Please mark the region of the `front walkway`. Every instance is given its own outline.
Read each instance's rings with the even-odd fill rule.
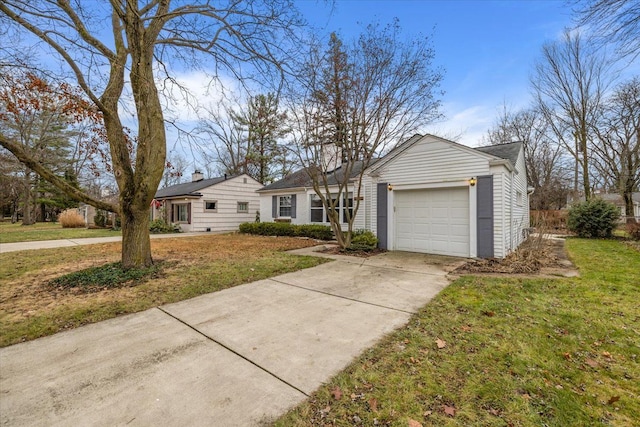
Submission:
[[[113,236],[111,237],[105,237],[85,238],[36,241],[9,243],[0,243],[0,253],[4,253],[28,250],[44,249],[66,247],[114,242],[120,242],[123,238],[120,236]],[[185,237],[209,234],[216,234],[214,233],[173,233],[169,234],[150,234],[151,239],[170,238]]]
[[[0,424],[16,426],[92,425],[97,426],[127,425],[132,426],[167,425],[259,426],[277,417],[300,402],[386,334],[405,324],[413,314],[448,284],[445,275],[458,261],[424,255],[401,253],[386,253],[367,259],[343,258],[312,268],[283,275],[87,326],[29,342],[0,349]]]

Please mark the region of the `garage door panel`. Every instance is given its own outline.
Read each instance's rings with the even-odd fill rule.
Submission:
[[[430,190],[400,191],[395,192],[396,249],[401,250],[460,256],[469,256],[469,205],[468,188],[459,188]]]

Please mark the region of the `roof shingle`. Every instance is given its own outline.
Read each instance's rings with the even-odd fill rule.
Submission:
[[[164,188],[158,190],[155,195],[155,199],[170,197],[193,195],[197,196],[201,195],[197,191],[219,183],[233,177],[216,177],[198,181],[179,184]]]

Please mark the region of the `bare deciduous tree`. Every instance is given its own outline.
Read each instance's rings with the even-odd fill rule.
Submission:
[[[336,34],[332,34],[326,51],[318,46],[312,48],[302,72],[301,91],[293,95],[294,101],[303,100],[302,104],[296,103],[289,110],[294,117],[295,129],[294,134],[297,156],[312,180],[314,191],[320,200],[340,246],[345,248],[350,245],[354,219],[358,211],[361,198],[361,184],[365,171],[376,157],[438,117],[438,103],[436,90],[442,78],[441,72],[432,66],[434,53],[427,38],[421,38],[406,42],[402,41],[397,21],[388,26],[370,25],[351,45],[345,45]],[[341,224],[347,224],[347,230],[343,230]]]
[[[67,0],[2,0],[0,4],[0,21],[42,41],[70,72],[96,109],[102,113],[120,197],[118,206],[100,204],[85,195],[74,194],[72,187],[51,176],[43,165],[16,146],[9,138],[0,133],[0,143],[31,168],[60,188],[102,209],[117,211],[121,216],[123,235],[122,264],[125,268],[152,264],[148,225],[150,204],[161,180],[165,165],[166,143],[163,110],[156,80],[159,74],[170,80],[170,61],[177,58],[182,66],[211,66],[216,76],[220,71],[242,78],[242,71],[253,70],[255,76],[268,74],[274,64],[281,72],[289,45],[282,36],[291,36],[300,23],[292,2],[287,0],[198,2],[161,0],[115,0],[108,2],[71,2]],[[130,92],[134,102],[135,150],[132,155],[119,106]]]
[[[234,175],[240,173],[246,173],[263,184],[268,184],[283,177],[290,171],[291,163],[287,150],[284,146],[284,139],[289,132],[287,113],[279,108],[279,101],[275,94],[269,93],[249,97],[247,105],[238,105],[234,107],[226,103],[204,109],[206,113],[200,120],[200,134],[210,141],[217,158],[212,160],[219,162],[222,173]],[[205,158],[209,157],[208,153],[202,152]]]
[[[525,162],[529,184],[535,189],[530,198],[530,208],[536,210],[560,209],[566,204],[567,196],[567,176],[568,172],[560,145],[554,141],[548,125],[541,113],[534,109],[525,109],[512,113],[505,105],[496,123],[487,133],[485,141],[493,145],[518,141],[523,143],[525,154]]]
[[[590,143],[593,137],[592,127],[596,122],[609,82],[610,65],[603,56],[587,45],[580,33],[571,33],[566,29],[561,40],[545,44],[542,49],[542,56],[536,64],[531,81],[537,106],[550,126],[555,136],[562,145],[575,159],[576,165],[574,176],[574,191],[578,190],[579,175],[582,175],[582,190],[587,201],[592,195],[592,187],[590,179],[591,156]]]
[[[625,202],[625,212],[629,222],[635,222],[632,195],[640,187],[640,78],[636,77],[631,80],[619,86],[612,96],[608,98],[601,118],[594,128],[597,135],[597,142],[594,146],[596,165],[600,173],[609,178]]]
[[[606,44],[614,44],[622,56],[630,57],[632,61],[640,55],[640,3],[636,0],[574,0],[574,10],[577,14],[577,24],[581,26],[588,25],[593,29],[596,36]]]

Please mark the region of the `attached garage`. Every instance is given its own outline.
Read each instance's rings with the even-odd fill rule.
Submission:
[[[470,256],[470,228],[469,187],[454,187],[452,188],[429,189],[396,191],[394,195],[395,221],[395,249],[399,250],[466,257]]]
[[[365,214],[359,213],[364,219],[365,226],[375,232],[383,249],[466,257],[501,258],[513,251],[526,237],[529,225],[527,181],[523,145],[517,142],[485,147],[472,148],[431,135],[416,135],[395,148],[371,166],[363,183],[366,194],[372,194],[365,202]],[[376,219],[368,225],[367,218]]]

